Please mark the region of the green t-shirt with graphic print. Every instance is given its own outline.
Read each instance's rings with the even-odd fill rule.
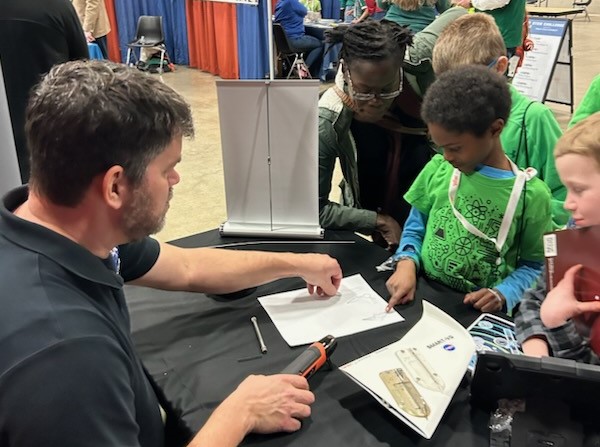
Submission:
[[[404,197],[413,206],[428,217],[421,253],[421,265],[427,276],[460,291],[469,292],[484,287],[494,287],[503,281],[516,267],[519,259],[527,261],[544,261],[542,235],[551,229],[550,193],[547,186],[536,177],[528,181],[521,196],[505,243],[500,255],[502,262],[497,266],[498,252],[492,242],[474,235],[467,231],[455,216],[448,198],[448,189],[454,167],[437,154],[424,168]],[[489,237],[496,238],[503,218],[515,178],[492,178],[475,172],[471,174],[461,174],[460,184],[456,194],[455,207],[469,222]],[[523,199],[525,195],[525,208]]]

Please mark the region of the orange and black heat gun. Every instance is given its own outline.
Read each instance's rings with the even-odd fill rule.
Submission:
[[[300,375],[307,379],[315,373],[320,368],[324,365],[334,351],[337,346],[337,340],[331,335],[329,335],[312,344],[293,361],[280,372],[282,373]]]

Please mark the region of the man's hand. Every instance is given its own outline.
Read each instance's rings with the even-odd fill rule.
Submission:
[[[233,400],[239,407],[239,413],[230,416],[247,418],[247,433],[252,432],[258,433],[291,432],[298,430],[301,426],[300,419],[310,416],[311,412],[310,406],[315,400],[314,394],[309,390],[308,382],[304,377],[297,375],[280,374],[271,376],[250,376],[243,381],[234,392],[226,400]]]
[[[85,31],[85,37],[88,43],[94,42],[95,40],[94,36],[93,36],[92,32],[87,31],[86,33]]]
[[[335,295],[340,286],[343,275],[340,266],[336,260],[327,255],[315,254],[301,254],[298,269],[297,276],[301,277],[306,281],[309,294],[317,293],[320,296],[331,296]]]
[[[471,304],[474,308],[483,312],[494,312],[502,309],[506,301],[503,295],[495,289],[493,293],[489,288],[485,288],[466,294],[463,303],[466,304]]]
[[[377,214],[376,228],[381,234],[389,246],[398,245],[400,241],[400,237],[402,229],[398,222],[394,218],[389,215],[385,214]]]
[[[386,312],[392,311],[394,306],[398,304],[405,304],[413,300],[414,298],[416,287],[416,265],[411,259],[402,259],[397,263],[395,272],[392,275],[386,282],[386,286],[391,295],[386,308]]]
[[[575,296],[574,283],[577,272],[583,267],[579,264],[572,267],[566,271],[564,276],[554,288],[548,293],[541,306],[540,311],[540,316],[543,323],[546,327],[551,329],[562,325],[572,318],[586,312],[600,312],[600,301],[584,302],[578,301]]]
[[[259,433],[290,432],[298,430],[301,426],[300,420],[311,415],[310,405],[315,401],[314,394],[309,389],[307,379],[298,375],[280,374],[269,376],[250,376],[243,381],[234,392],[227,397],[215,410],[207,422],[187,447],[202,447],[206,446],[225,447],[231,447],[238,446],[246,435],[251,432]]]

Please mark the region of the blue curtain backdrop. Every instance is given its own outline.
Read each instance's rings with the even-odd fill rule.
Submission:
[[[115,9],[118,26],[119,38],[119,44],[124,62],[127,52],[127,43],[134,40],[138,17],[142,15],[149,15],[162,16],[167,50],[173,62],[177,64],[188,65],[189,61],[188,41],[186,20],[185,3],[181,0],[130,0],[126,1],[115,1]]]
[[[238,53],[239,71],[240,79],[262,79],[269,76],[268,49],[267,19],[266,12],[266,0],[260,0],[258,6],[242,4],[238,4],[236,8],[238,36]],[[339,18],[339,0],[321,0],[323,18]]]
[[[268,76],[269,71],[268,56],[268,42],[267,25],[266,4],[266,0],[260,0],[258,6],[242,4],[237,4],[236,8],[238,37],[238,53],[239,73],[240,79],[262,79]]]
[[[322,18],[333,19],[339,19],[340,15],[340,0],[321,0],[322,14]]]

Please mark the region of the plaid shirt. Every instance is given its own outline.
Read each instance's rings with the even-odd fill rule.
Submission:
[[[600,359],[590,347],[588,338],[582,335],[583,331],[579,330],[571,319],[564,325],[551,329],[546,328],[543,324],[540,317],[540,307],[546,296],[546,277],[545,272],[538,279],[535,288],[527,290],[521,300],[519,310],[515,318],[516,332],[517,339],[521,344],[526,340],[532,337],[538,337],[546,340],[553,356],[593,364],[600,364]]]

